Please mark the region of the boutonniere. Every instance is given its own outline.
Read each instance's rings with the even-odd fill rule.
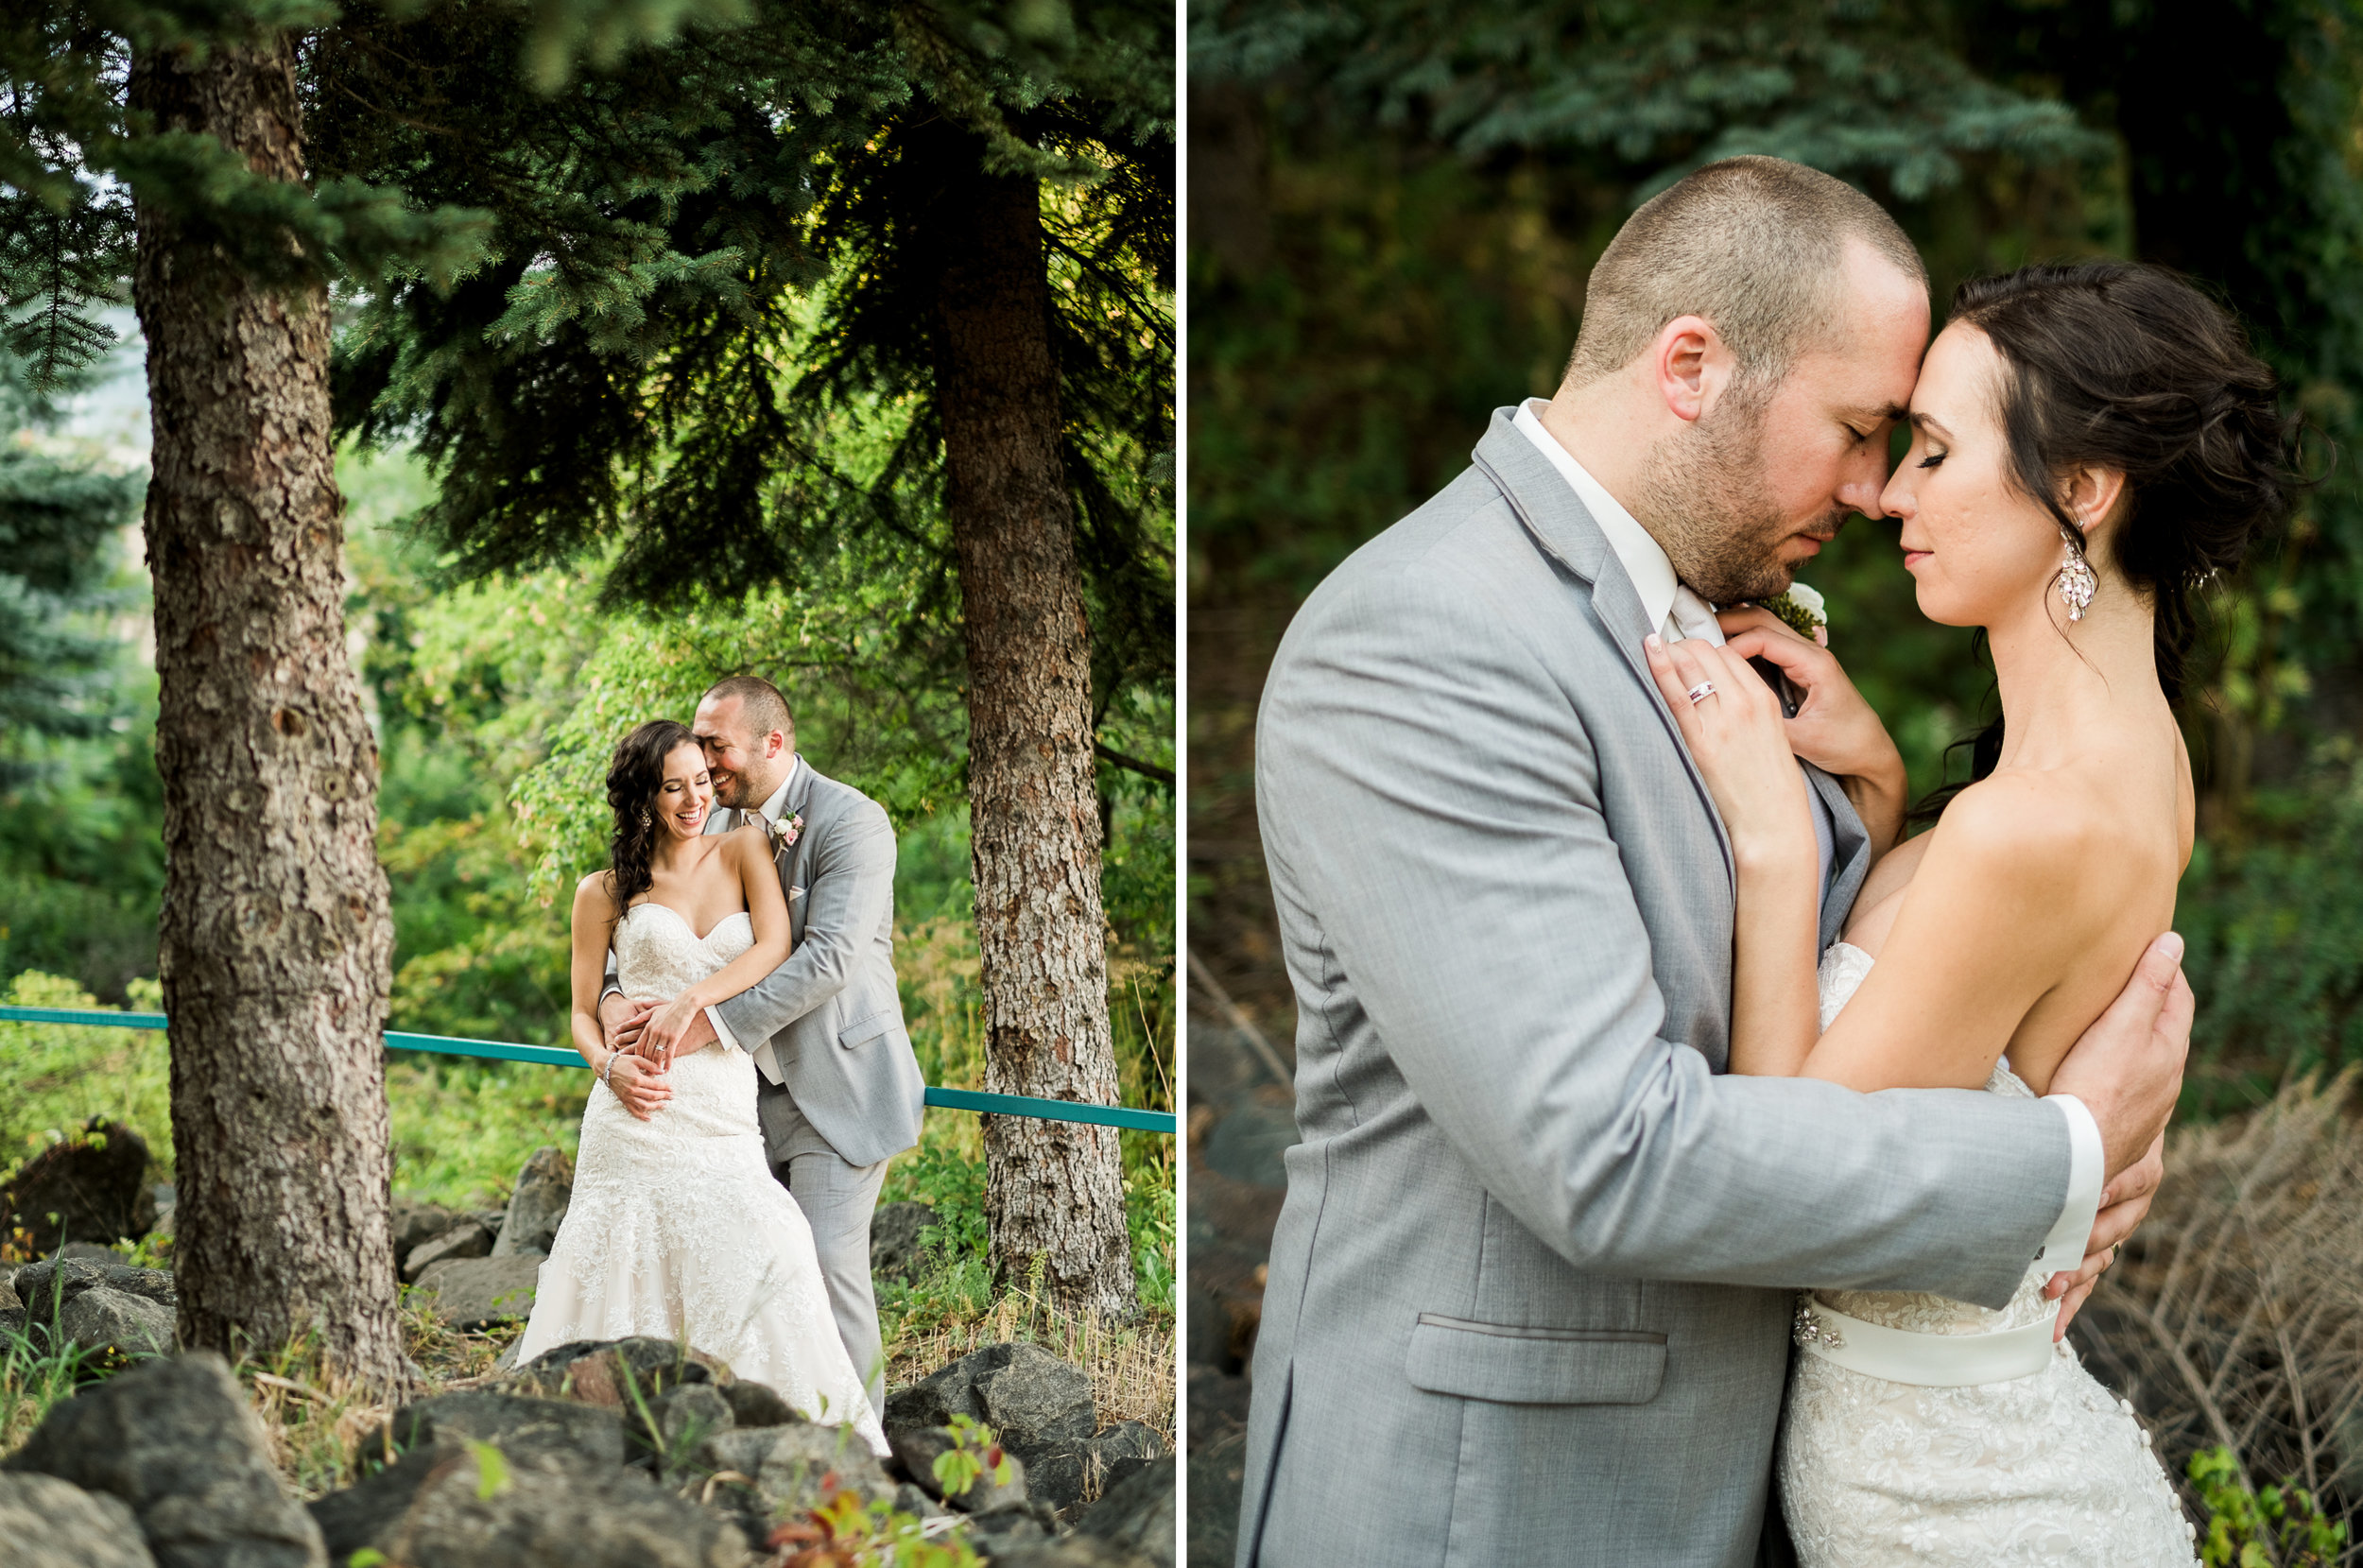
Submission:
[[[1760,605],[1801,634],[1824,646],[1828,644],[1825,600],[1819,592],[1798,581],[1783,594],[1759,601]]]
[[[803,818],[799,812],[770,822],[768,831],[775,850],[794,845],[797,841],[803,824]]]

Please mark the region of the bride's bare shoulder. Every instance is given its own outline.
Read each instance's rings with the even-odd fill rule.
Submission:
[[[612,922],[621,917],[614,896],[614,873],[611,868],[584,875],[578,883],[573,905],[574,913],[578,918],[588,917]]]

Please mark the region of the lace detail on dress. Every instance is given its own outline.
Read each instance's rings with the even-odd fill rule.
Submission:
[[[1808,1353],[1794,1356],[1779,1447],[1778,1474],[1785,1512],[1803,1568],[1881,1568],[1885,1565],[2106,1564],[2143,1568],[2193,1565],[2195,1533],[2129,1404],[2115,1399],[2084,1370],[2063,1341],[2042,1371],[2004,1382],[1955,1388],[1889,1383]],[[1815,1295],[1837,1311],[1870,1321],[1922,1333],[1974,1334],[2022,1326],[2050,1314],[2041,1291],[2048,1276],[2032,1268],[2000,1312],[1921,1292],[1819,1291]],[[1825,952],[1819,972],[1821,1027],[1826,1029],[1872,967],[1870,955],[1842,942]],[[1999,1060],[1985,1085],[1988,1093],[2033,1098],[2028,1087]]]
[[[684,1340],[726,1362],[738,1377],[765,1383],[814,1421],[852,1424],[876,1453],[888,1453],[877,1417],[836,1329],[805,1215],[770,1171],[756,1114],[757,1074],[750,1057],[716,1042],[671,1064],[672,1098],[646,1123],[632,1116],[605,1086],[595,1082],[584,1115],[572,1200],[539,1279],[534,1307],[517,1354],[521,1362],[566,1341],[646,1335]],[[733,913],[700,939],[678,912],[646,902],[630,908],[614,932],[618,984],[633,999],[668,997],[726,965],[753,945],[750,916]]]

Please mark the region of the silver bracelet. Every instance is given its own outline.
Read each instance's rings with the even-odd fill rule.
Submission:
[[[607,1062],[603,1064],[598,1075],[600,1082],[612,1090],[612,1070],[621,1052],[612,1050]]]

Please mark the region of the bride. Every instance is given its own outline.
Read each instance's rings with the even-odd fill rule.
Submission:
[[[702,750],[689,727],[663,719],[639,726],[616,749],[606,784],[615,820],[611,868],[579,883],[573,906],[572,1037],[597,1077],[584,1113],[571,1204],[540,1275],[534,1306],[516,1355],[520,1364],[561,1343],[645,1335],[679,1339],[727,1363],[737,1377],[768,1384],[811,1421],[853,1426],[876,1454],[888,1453],[877,1417],[835,1328],[806,1217],[770,1171],[756,1113],[756,1068],[743,1052],[716,1042],[657,1069],[696,1014],[768,976],[790,954],[789,916],[761,829],[702,836],[714,794]],[[620,987],[630,999],[670,999],[648,1021],[637,1055],[606,1048],[596,1012],[611,948]],[[643,1115],[613,1092],[614,1077],[651,1110]]]
[[[1945,802],[1936,825],[1876,862],[1839,942],[1816,955],[1816,837],[1791,746],[1810,758],[1817,719],[1861,703],[1826,654],[1759,611],[1725,618],[1741,631],[1723,648],[1701,639],[1650,646],[1650,663],[1729,828],[1737,877],[1733,1072],[1822,1077],[1861,1091],[1938,1086],[2036,1095],[2170,916],[2194,834],[2191,769],[2172,708],[2194,633],[2191,594],[2285,507],[2297,483],[2273,379],[2223,312],[2172,274],[2127,263],[2035,267],[1962,286],[1911,397],[1912,445],[1884,491],[1923,612],[1940,624],[1983,627],[1992,654],[2003,717],[1975,742],[1973,781]],[[2055,1286],[2032,1269],[2001,1312],[1924,1294],[1822,1289],[1802,1296],[1778,1459],[1785,1511],[1802,1564],[2193,1563],[2192,1535],[2145,1431],[2057,1338]],[[1806,695],[1793,721],[1746,660],[1770,658]],[[1929,1018],[1947,1021],[1943,1048],[1899,1053],[1893,1042],[1929,1038]]]

